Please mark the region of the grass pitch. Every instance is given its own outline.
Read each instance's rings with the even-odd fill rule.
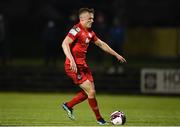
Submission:
[[[0,93],[0,125],[6,126],[7,125],[16,125],[21,126],[25,125],[32,126],[36,126],[40,125],[45,126],[99,126],[96,122],[95,117],[88,105],[87,101],[84,102],[74,107],[74,111],[76,119],[75,121],[70,120],[63,109],[60,106],[61,103],[70,99],[74,94],[37,93],[36,93]],[[126,126],[141,126],[139,125],[148,126],[173,126],[180,125],[180,97],[154,96],[145,96],[111,95],[101,94],[97,96],[99,104],[100,110],[105,119],[109,120],[110,113],[117,110],[123,111],[126,115],[127,119]]]

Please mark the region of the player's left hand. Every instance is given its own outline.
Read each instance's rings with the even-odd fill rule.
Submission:
[[[126,59],[121,56],[122,55],[117,55],[116,57],[118,60],[119,61],[122,63],[126,62]]]

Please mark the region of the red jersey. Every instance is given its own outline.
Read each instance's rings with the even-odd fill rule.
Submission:
[[[74,42],[71,44],[70,45],[70,49],[76,63],[78,67],[87,67],[86,60],[86,55],[88,47],[90,42],[94,42],[98,39],[94,32],[90,29],[86,30],[80,23],[75,25],[74,26],[69,32],[67,36],[71,38]],[[70,62],[68,58],[66,58],[65,64],[69,64]]]

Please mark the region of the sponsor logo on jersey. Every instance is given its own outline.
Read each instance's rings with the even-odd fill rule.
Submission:
[[[85,43],[89,43],[90,41],[90,39],[88,38],[86,38]]]
[[[77,32],[78,33],[75,29],[72,29],[68,32],[74,36],[76,36]]]
[[[80,28],[78,27],[74,29],[78,32],[80,32]]]
[[[73,28],[68,32],[70,33],[74,36],[76,36],[77,33],[80,32],[80,28],[78,27],[74,28]]]
[[[89,37],[92,38],[92,34],[90,33],[88,33]]]

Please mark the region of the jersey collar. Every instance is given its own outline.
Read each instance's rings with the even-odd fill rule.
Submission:
[[[79,22],[79,27],[85,31],[89,32],[91,29],[92,28],[85,29],[87,28],[84,28],[82,24]]]

